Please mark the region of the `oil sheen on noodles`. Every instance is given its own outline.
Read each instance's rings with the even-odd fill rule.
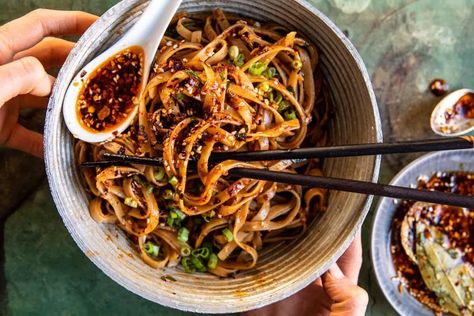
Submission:
[[[321,174],[319,160],[295,162],[289,160],[245,163],[230,160],[214,165],[207,162],[212,152],[254,150],[287,149],[324,144],[329,110],[324,93],[316,48],[293,32],[276,25],[260,23],[224,13],[218,9],[209,14],[191,15],[179,12],[172,21],[156,55],[153,72],[140,100],[138,117],[126,132],[105,143],[97,144],[77,142],[75,149],[78,162],[101,159],[101,152],[164,158],[164,167],[132,165],[82,170],[84,178],[92,197],[89,206],[91,216],[97,222],[117,225],[127,234],[146,264],[156,268],[179,265],[187,272],[209,272],[219,276],[227,276],[240,270],[252,269],[257,263],[259,250],[271,243],[294,239],[304,233],[311,218],[319,211],[325,210],[325,190],[316,188],[304,189],[300,186],[228,177],[227,172],[234,167],[268,168],[272,170],[313,175]]]

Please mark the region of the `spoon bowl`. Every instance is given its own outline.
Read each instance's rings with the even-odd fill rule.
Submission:
[[[460,89],[450,93],[439,102],[432,113],[430,122],[432,130],[437,134],[443,136],[470,136],[474,135],[474,119],[465,118],[453,119],[447,122],[446,113],[450,113],[458,101],[464,96],[474,93],[474,90],[468,89]]]
[[[156,51],[165,32],[172,18],[176,12],[182,0],[152,0],[140,18],[129,31],[128,31],[114,44],[92,60],[78,72],[71,82],[68,88],[64,99],[63,108],[63,114],[66,125],[74,137],[90,143],[102,142],[112,138],[121,133],[127,128],[137,115],[138,109],[138,100],[146,85],[147,81]],[[98,130],[92,126],[86,126],[80,113],[78,100],[83,93],[85,88],[95,74],[119,56],[130,49],[137,52],[141,59],[141,65],[137,75],[141,77],[140,85],[134,99],[133,106],[125,114],[123,119],[112,126],[102,130]],[[123,102],[119,100],[114,100],[117,102]],[[95,111],[93,107],[91,111]]]

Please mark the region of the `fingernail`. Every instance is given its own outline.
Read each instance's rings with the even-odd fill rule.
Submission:
[[[338,280],[346,278],[345,277],[345,276],[341,270],[338,266],[339,265],[335,264],[329,269],[329,273],[333,278]]]

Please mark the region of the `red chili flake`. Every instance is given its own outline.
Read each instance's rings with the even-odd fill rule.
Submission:
[[[82,90],[79,98],[78,109],[82,123],[86,126],[97,131],[103,131],[119,124],[131,113],[137,102],[137,97],[142,83],[143,59],[143,51],[137,47],[131,47],[117,54],[96,69],[91,75]]]

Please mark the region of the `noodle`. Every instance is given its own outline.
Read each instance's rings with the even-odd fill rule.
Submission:
[[[163,158],[163,168],[137,165],[107,167],[83,170],[84,181],[93,197],[88,207],[92,218],[99,223],[116,224],[128,235],[145,263],[156,268],[180,265],[188,272],[205,271],[221,276],[253,268],[258,260],[258,251],[268,244],[296,238],[305,232],[309,221],[317,211],[324,209],[326,190],[317,188],[305,189],[300,186],[228,177],[228,171],[237,167],[264,168],[277,171],[321,175],[320,162],[316,160],[294,162],[289,160],[245,163],[231,160],[216,164],[208,162],[212,152],[287,149],[324,144],[328,107],[321,89],[321,81],[317,49],[293,32],[283,35],[281,27],[240,20],[217,9],[210,15],[189,15],[181,12],[175,16],[157,52],[153,70],[145,90],[140,99],[138,117],[124,133],[105,143],[91,144],[77,141],[75,151],[78,162],[101,160],[102,152]]]

